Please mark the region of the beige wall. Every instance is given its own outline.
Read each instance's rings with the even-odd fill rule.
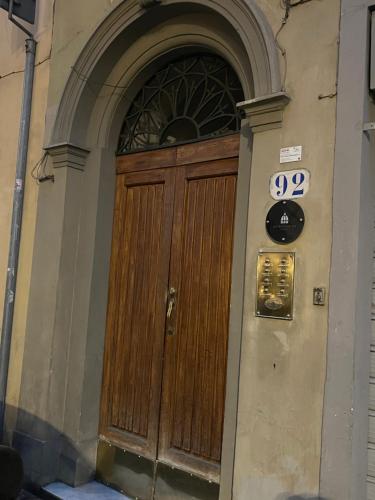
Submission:
[[[32,179],[30,174],[33,167],[43,153],[42,149],[44,133],[46,101],[48,89],[51,42],[53,2],[49,0],[39,0],[35,25],[31,29],[38,44],[37,49],[28,161],[25,189],[23,224],[15,309],[11,359],[7,399],[7,403],[12,406],[17,406],[21,373],[27,308],[30,279],[38,186]],[[17,152],[20,114],[22,101],[25,35],[8,21],[6,11],[0,10],[0,110],[0,162],[2,174],[2,181],[0,187],[0,301],[0,316],[2,316],[7,264],[13,193]]]
[[[240,395],[236,453],[234,499],[248,500],[249,496],[265,500],[282,500],[292,493],[318,494],[323,395],[324,390],[328,307],[312,306],[312,290],[314,286],[328,286],[331,242],[331,214],[336,98],[319,99],[318,95],[335,93],[339,15],[339,0],[327,0],[308,3],[292,9],[288,22],[280,34],[279,41],[287,50],[286,90],[292,99],[286,109],[282,128],[256,134],[254,140],[250,198],[244,326],[240,383]],[[285,170],[303,166],[311,172],[311,191],[299,202],[305,211],[306,222],[303,234],[294,244],[282,247],[296,252],[295,319],[290,322],[254,318],[255,264],[258,250],[279,248],[269,240],[264,231],[265,215],[273,203],[269,195],[269,177],[279,169],[279,148],[292,145],[303,145],[303,162],[283,166]],[[42,154],[42,145],[48,143],[59,103],[72,67],[95,29],[120,0],[88,0],[84,2],[56,0],[53,33],[52,58],[37,67],[29,161],[29,170]],[[0,157],[4,171],[0,194],[0,231],[4,241],[8,238],[10,212],[22,78],[22,73],[0,80],[0,115],[1,142]],[[26,187],[25,212],[8,402],[16,405],[18,397],[32,253],[36,203],[38,188],[29,178]],[[2,15],[0,22],[7,26],[6,30],[0,29],[0,45],[9,47],[15,58],[0,54],[0,65],[3,73],[23,68],[23,39]],[[37,57],[38,62],[48,58],[50,49],[52,3],[48,0],[41,0],[40,24],[37,29],[40,40]],[[283,13],[279,0],[257,0],[275,31],[279,28]],[[7,244],[0,247],[0,293],[2,298],[6,266]],[[45,116],[47,125],[44,131]]]
[[[327,95],[335,92],[338,43],[339,0],[324,2],[312,2],[293,9],[279,39],[287,52],[286,89],[292,100],[285,110],[283,128],[255,134],[253,154],[250,199],[245,305],[246,310],[240,380],[240,392],[235,469],[235,499],[248,500],[250,491],[255,498],[265,500],[281,500],[293,493],[318,495],[326,352],[328,307],[313,306],[312,299],[313,287],[329,285],[331,237],[332,183],[334,153],[336,98],[318,99],[319,94]],[[256,257],[259,249],[267,250],[284,249],[296,252],[294,321],[289,321],[255,318]],[[269,240],[264,229],[265,215],[274,202],[269,195],[269,179],[274,172],[300,167],[307,169],[311,172],[310,192],[298,202],[304,208],[306,223],[302,235],[294,243],[280,247]],[[303,145],[303,162],[279,165],[279,148],[293,145]],[[280,26],[281,12],[276,1],[262,1],[262,5],[275,29]]]

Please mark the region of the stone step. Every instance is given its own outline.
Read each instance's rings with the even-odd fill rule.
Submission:
[[[57,499],[62,500],[92,500],[96,499],[107,500],[131,500],[130,498],[100,483],[94,481],[78,487],[74,488],[60,482],[55,482],[48,485],[43,488],[44,491],[52,495]]]

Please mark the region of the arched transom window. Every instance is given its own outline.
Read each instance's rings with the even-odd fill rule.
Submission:
[[[118,149],[118,154],[181,143],[233,133],[240,129],[240,116],[235,104],[244,99],[241,84],[235,72],[227,62],[219,56],[200,54],[181,58],[170,63],[150,78],[136,96],[125,118],[121,131]]]

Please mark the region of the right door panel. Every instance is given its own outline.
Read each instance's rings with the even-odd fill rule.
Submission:
[[[167,322],[167,331],[164,364],[164,373],[158,457],[160,461],[179,467],[214,481],[219,481],[225,393],[230,286],[237,169],[238,159],[226,159],[177,168],[174,217],[171,253],[170,286],[176,289],[175,308]]]

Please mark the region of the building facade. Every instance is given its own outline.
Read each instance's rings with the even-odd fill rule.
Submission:
[[[135,498],[270,500],[303,499],[358,500],[375,498],[374,411],[370,373],[373,234],[373,105],[369,87],[372,1],[348,0],[160,0],[87,0],[79,2],[39,0],[33,34],[38,41],[24,211],[7,394],[6,439],[22,453],[29,482],[43,486],[55,480],[78,486],[95,477]],[[0,12],[1,65],[0,84],[1,123],[0,154],[4,177],[0,193],[1,218],[0,283],[3,291],[5,282],[24,60],[24,35]]]

